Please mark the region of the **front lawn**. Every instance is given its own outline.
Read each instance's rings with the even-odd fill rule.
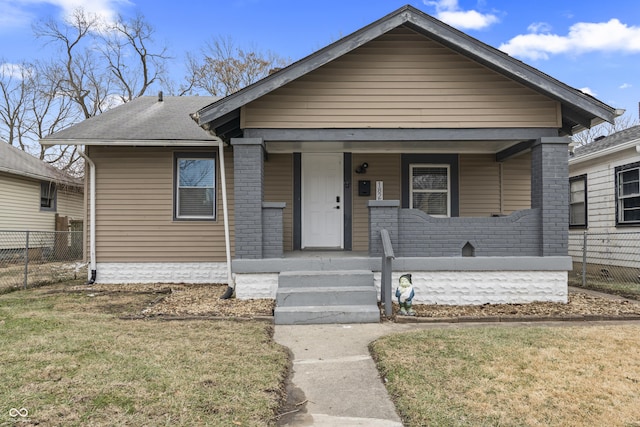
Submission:
[[[493,327],[427,330],[384,337],[371,344],[371,349],[388,389],[406,426],[640,426],[640,325],[604,325],[590,327]]]
[[[0,425],[8,424],[60,426],[164,425],[171,426],[217,425],[222,426],[254,426],[275,425],[275,416],[282,397],[282,388],[289,364],[286,350],[272,341],[272,325],[254,321],[203,321],[118,320],[119,315],[136,313],[156,299],[158,295],[126,293],[98,297],[89,291],[70,293],[59,285],[0,295]],[[27,409],[20,414],[12,409]]]

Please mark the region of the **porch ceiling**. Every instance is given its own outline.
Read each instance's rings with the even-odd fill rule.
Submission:
[[[480,141],[472,141],[346,141],[265,141],[267,152],[272,153],[313,152],[350,152],[357,153],[361,152],[402,153],[409,153],[413,152],[420,153],[456,153],[479,154],[494,154],[521,143],[523,140],[503,141],[488,140]]]

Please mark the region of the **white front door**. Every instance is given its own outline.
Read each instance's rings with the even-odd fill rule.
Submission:
[[[343,248],[343,153],[302,153],[302,216],[301,220],[302,230],[302,248],[330,248],[339,249]]]

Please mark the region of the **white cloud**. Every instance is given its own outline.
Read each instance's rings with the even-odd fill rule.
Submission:
[[[597,94],[591,89],[588,87],[582,87],[584,88],[580,88],[579,90],[588,95],[590,95],[594,97],[596,97]]]
[[[484,14],[475,10],[461,10],[458,4],[458,0],[423,0],[424,4],[428,6],[433,6],[436,10],[435,17],[448,24],[459,29],[474,29],[476,30],[485,28],[499,21],[498,17],[492,14]]]
[[[623,83],[623,84],[619,86],[619,89],[627,89],[632,87],[632,85],[627,83]]]
[[[566,36],[546,33],[542,34],[536,32],[517,36],[500,46],[499,49],[513,56],[532,59],[548,59],[550,55],[566,53],[577,54],[596,51],[607,52],[640,53],[640,27],[629,26],[622,23],[617,19],[612,19],[607,22],[597,23],[578,23],[571,26]]]
[[[26,76],[27,77],[30,75],[32,70],[25,67],[19,64],[11,63],[2,63],[0,66],[0,75],[7,77],[14,78],[21,80]]]
[[[29,25],[34,20],[38,18],[33,11],[34,7],[48,5],[58,8],[62,17],[69,17],[76,9],[81,8],[86,12],[90,14],[94,14],[108,21],[113,21],[117,15],[120,7],[132,3],[128,0],[0,0],[0,28],[15,28]]]
[[[5,31],[16,28],[28,26],[31,21],[31,14],[24,8],[19,7],[16,3],[9,0],[0,0],[0,29]]]
[[[549,33],[552,29],[550,24],[543,22],[539,22],[537,23],[533,23],[528,26],[528,31],[531,33]]]

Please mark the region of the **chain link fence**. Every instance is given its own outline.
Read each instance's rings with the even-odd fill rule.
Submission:
[[[569,285],[610,292],[630,298],[640,299],[640,232],[588,232],[582,233],[569,233],[569,254],[573,260],[573,270],[569,276]]]
[[[87,277],[87,266],[82,262],[83,256],[83,233],[79,231],[57,231],[53,232],[37,231],[0,231],[0,294],[15,289],[32,287]]]

